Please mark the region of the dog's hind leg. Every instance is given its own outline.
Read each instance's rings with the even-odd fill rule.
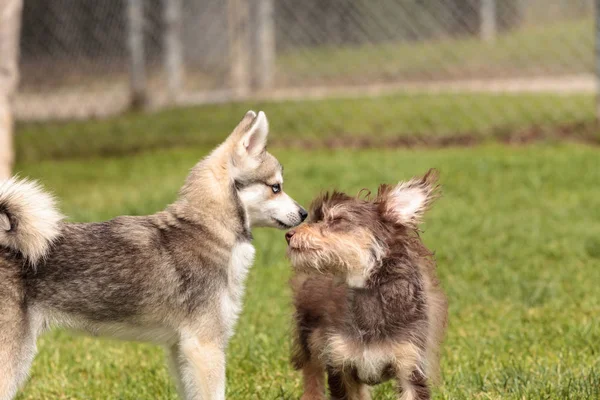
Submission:
[[[27,378],[29,369],[33,360],[36,350],[35,339],[35,335],[32,330],[22,303],[15,301],[15,297],[8,293],[9,289],[5,287],[0,289],[0,400],[9,400],[13,398],[19,388]]]
[[[35,353],[35,346],[25,332],[25,337],[21,336],[22,332],[5,332],[6,325],[3,320],[0,324],[0,400],[9,400],[13,398],[19,388],[27,378],[29,369]]]
[[[166,349],[167,357],[170,371],[175,381],[176,387],[180,398],[185,400],[185,392],[182,378],[181,374],[182,362],[182,356],[179,350],[179,344],[174,345]]]
[[[216,342],[204,342],[195,337],[183,337],[178,344],[175,358],[180,384],[186,400],[221,400],[225,399],[225,352],[223,346]]]
[[[318,361],[308,360],[302,367],[304,392],[300,400],[323,400],[326,398],[325,391],[325,369]]]

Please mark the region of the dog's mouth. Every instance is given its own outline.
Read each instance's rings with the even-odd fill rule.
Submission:
[[[272,219],[278,226],[280,228],[285,230],[290,229],[294,226],[292,225],[287,224],[276,218],[272,217]]]
[[[300,247],[290,242],[290,244],[288,244],[287,249],[290,252],[315,252],[319,250],[317,248],[309,247],[303,247],[305,246]]]

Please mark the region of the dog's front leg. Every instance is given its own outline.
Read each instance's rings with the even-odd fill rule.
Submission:
[[[415,369],[412,373],[408,374],[404,370],[399,378],[399,400],[431,400],[431,391],[426,377],[419,371]]]
[[[196,337],[183,337],[174,350],[178,372],[178,379],[180,379],[180,387],[185,396],[185,400],[225,400],[225,352],[223,346],[216,341],[204,341]]]

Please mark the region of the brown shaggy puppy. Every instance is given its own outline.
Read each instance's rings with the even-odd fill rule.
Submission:
[[[396,379],[401,400],[430,399],[430,383],[436,379],[439,366],[439,347],[445,332],[447,317],[447,301],[439,285],[432,254],[423,244],[418,233],[418,226],[425,210],[437,196],[437,172],[431,169],[424,177],[402,182],[395,186],[381,185],[376,198],[372,201],[358,197],[350,197],[342,193],[325,194],[313,202],[308,223],[287,233],[288,255],[296,271],[292,283],[296,313],[295,349],[293,359],[295,367],[304,371],[304,400],[325,398],[324,377],[327,372],[331,399],[369,399],[369,386],[391,379]]]

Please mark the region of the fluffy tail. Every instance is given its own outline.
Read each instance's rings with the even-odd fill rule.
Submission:
[[[19,252],[33,265],[46,256],[52,243],[60,234],[60,222],[63,217],[57,209],[54,198],[49,194],[43,191],[36,182],[13,178],[5,181],[0,181],[0,246],[8,247]]]

